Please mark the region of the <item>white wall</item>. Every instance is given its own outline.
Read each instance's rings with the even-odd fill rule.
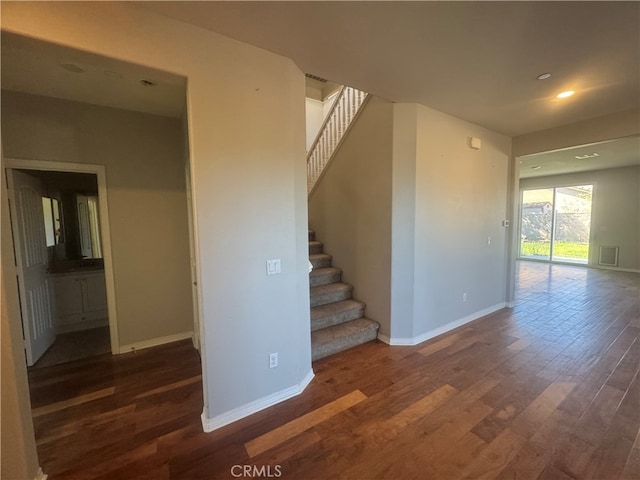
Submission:
[[[511,141],[508,137],[417,104],[393,104],[374,98],[359,118],[310,199],[310,220],[329,253],[333,254],[337,266],[344,269],[346,281],[354,284],[356,297],[367,302],[367,315],[381,323],[380,338],[392,344],[414,344],[505,306],[506,300],[507,248],[508,230],[501,225],[507,217],[508,182]],[[468,141],[470,136],[478,137],[483,141],[481,150],[470,149]]]
[[[511,145],[510,138],[423,106],[396,104],[394,108],[393,250],[392,313],[392,343],[416,343],[504,306],[506,294],[506,258],[507,230],[501,225],[507,214],[508,167]],[[482,149],[474,150],[468,146],[471,135],[482,139]]]
[[[414,331],[415,222],[416,208],[416,174],[417,136],[417,104],[393,104],[393,144],[392,181],[392,234],[391,257],[391,325],[389,338],[383,338],[389,342],[413,343]],[[410,339],[405,342],[396,339]]]
[[[330,110],[337,99],[337,98],[339,91],[337,91],[330,95],[325,98],[323,102],[323,120],[327,116]]]
[[[507,188],[511,138],[422,106],[417,108],[417,128],[414,285],[414,336],[419,336],[455,321],[504,306],[506,270],[505,255],[507,231],[501,224],[507,215]],[[471,136],[482,139],[482,148],[476,151],[468,146]],[[467,301],[463,303],[462,294],[467,293]]]
[[[390,309],[391,183],[393,106],[390,102],[374,97],[364,108],[344,140],[331,163],[309,199],[309,224],[316,232],[316,238],[324,243],[325,252],[333,255],[333,266],[343,269],[343,281],[354,285],[354,298],[366,303],[365,315],[381,324],[380,333],[390,335]]]
[[[193,329],[189,269],[187,211],[180,122],[174,119],[13,92],[2,91],[2,137],[6,156],[12,158],[106,165],[107,169],[107,189],[109,202],[111,239],[117,308],[119,342],[121,347],[180,334],[189,334]]]
[[[513,138],[513,156],[519,156],[550,151],[563,148],[571,147],[640,134],[640,110],[636,108],[629,110],[594,118],[572,124],[519,136]]]
[[[306,120],[306,150],[309,151],[324,121],[337,97],[337,91],[322,101],[314,98],[307,97],[305,102]],[[308,86],[306,90],[310,90]]]
[[[305,156],[304,109],[305,77],[290,60],[210,32],[141,10],[127,3],[2,3],[2,29],[185,76],[188,80],[189,144],[197,237],[199,248],[198,271],[202,310],[202,352],[206,388],[204,418],[206,428],[215,428],[299,392],[311,378]],[[281,258],[283,274],[266,277],[266,259]],[[279,352],[280,367],[268,369],[268,353]]]
[[[589,264],[598,268],[599,246],[620,246],[618,269],[640,271],[640,166],[630,167],[576,173],[554,176],[529,178],[520,180],[520,189],[530,189],[574,185],[594,184],[592,208],[591,236],[589,254]]]
[[[309,151],[320,129],[324,120],[323,106],[323,102],[312,98],[305,98],[306,128],[306,151]]]

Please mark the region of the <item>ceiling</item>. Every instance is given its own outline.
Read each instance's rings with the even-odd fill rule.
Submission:
[[[586,145],[519,157],[519,164],[520,178],[527,178],[562,174],[572,172],[579,172],[612,168],[640,165],[640,137],[634,136]]]
[[[186,93],[186,79],[176,75],[105,57],[9,33],[3,31],[1,49],[1,84],[3,89],[70,100],[92,104],[125,109],[158,115],[180,118],[184,113]],[[151,86],[141,84],[143,80],[151,82]]]
[[[640,2],[244,2],[190,1],[178,2],[149,1],[135,3],[138,7],[232,37],[294,59],[303,72],[364,90],[395,102],[417,102],[513,137],[640,106]],[[2,88],[179,118],[184,112],[186,79],[176,75],[40,41],[2,32]],[[557,92],[573,88],[577,94],[561,101],[555,98]],[[535,78],[542,72],[553,73],[547,81]],[[150,80],[155,86],[143,86],[140,80]]]
[[[545,2],[527,1],[505,2],[402,2],[388,1],[282,2],[152,1],[135,3],[140,7],[261,47],[293,59],[304,72],[360,89],[395,102],[416,102],[511,136],[515,136],[638,107],[640,103],[640,2]],[[573,89],[577,94],[563,100],[556,99],[557,93]],[[545,71],[553,75],[547,80],[536,80]]]

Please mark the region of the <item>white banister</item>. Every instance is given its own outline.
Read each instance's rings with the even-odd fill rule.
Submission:
[[[311,193],[351,125],[368,97],[368,93],[344,85],[339,92],[307,155],[307,166],[308,194]]]

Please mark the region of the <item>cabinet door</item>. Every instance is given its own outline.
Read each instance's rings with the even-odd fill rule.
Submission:
[[[54,278],[54,287],[56,303],[56,312],[59,323],[65,324],[78,322],[82,320],[82,316],[84,309],[84,289],[81,277],[73,275],[62,275]]]
[[[85,310],[88,312],[103,311],[107,311],[107,301],[105,277],[103,272],[98,272],[100,273],[84,274],[86,293],[86,301]]]
[[[53,284],[56,302],[56,328],[59,333],[65,332],[75,328],[74,325],[81,323],[84,317],[84,284],[83,279],[75,275],[61,275],[54,277]]]

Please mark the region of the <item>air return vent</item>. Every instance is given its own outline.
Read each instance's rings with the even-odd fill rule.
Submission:
[[[327,80],[323,78],[310,74],[305,74],[306,77],[326,84]]]
[[[599,253],[599,264],[605,266],[618,266],[618,259],[619,247],[615,246],[600,246]]]

